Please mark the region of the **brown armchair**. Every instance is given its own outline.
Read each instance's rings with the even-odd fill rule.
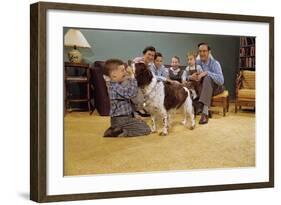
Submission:
[[[212,99],[211,106],[216,107],[222,107],[223,109],[223,116],[224,116],[227,114],[225,113],[229,111],[229,94],[228,90],[224,90],[223,92],[219,94],[212,97]]]
[[[238,109],[237,108],[241,109],[242,106],[251,107],[253,107],[255,110],[255,71],[250,71],[247,70],[243,71],[239,71],[241,72],[237,75],[236,84],[236,92],[235,109],[235,113],[236,113]]]

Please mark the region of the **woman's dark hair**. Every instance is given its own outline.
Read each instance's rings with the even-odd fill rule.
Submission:
[[[203,42],[202,42],[198,44],[198,48],[202,45],[208,46],[207,47],[208,51],[212,50],[211,49],[211,47],[207,44],[209,43]]]
[[[154,58],[155,61],[157,58],[158,57],[162,57],[162,54],[160,52],[156,52]]]
[[[143,50],[143,54],[144,54],[148,51],[151,51],[156,52],[156,50],[153,46],[149,46],[147,47]]]

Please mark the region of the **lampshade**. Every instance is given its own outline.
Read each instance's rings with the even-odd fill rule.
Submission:
[[[73,46],[80,47],[89,48],[91,47],[88,42],[79,29],[69,29],[65,35],[64,38],[64,45],[67,46]]]

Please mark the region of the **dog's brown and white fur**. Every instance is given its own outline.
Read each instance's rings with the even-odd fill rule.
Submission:
[[[152,73],[147,67],[144,63],[135,64],[135,77],[138,83],[139,88],[141,89],[144,95],[145,99],[145,109],[151,114],[152,122],[152,132],[157,132],[156,123],[156,116],[160,115],[163,121],[163,129],[160,135],[167,135],[169,126],[169,112],[174,109],[178,109],[183,107],[184,113],[184,118],[182,122],[183,124],[188,126],[190,129],[194,129],[195,125],[195,122],[193,109],[191,95],[191,91],[186,87],[178,83],[157,81],[156,77]]]

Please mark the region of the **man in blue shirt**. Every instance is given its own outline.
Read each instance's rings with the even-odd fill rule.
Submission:
[[[211,50],[210,46],[206,43],[199,43],[198,46],[199,55],[200,59],[196,61],[198,66],[199,64],[202,68],[203,72],[199,74],[194,73],[194,75],[190,76],[190,78],[197,81],[201,81],[202,80],[201,86],[202,86],[200,95],[199,100],[200,103],[202,103],[203,108],[199,124],[207,124],[208,122],[209,108],[211,104],[211,102],[212,96],[216,95],[224,91],[224,78],[221,67],[220,63],[216,60],[212,58],[210,58],[210,50]]]

